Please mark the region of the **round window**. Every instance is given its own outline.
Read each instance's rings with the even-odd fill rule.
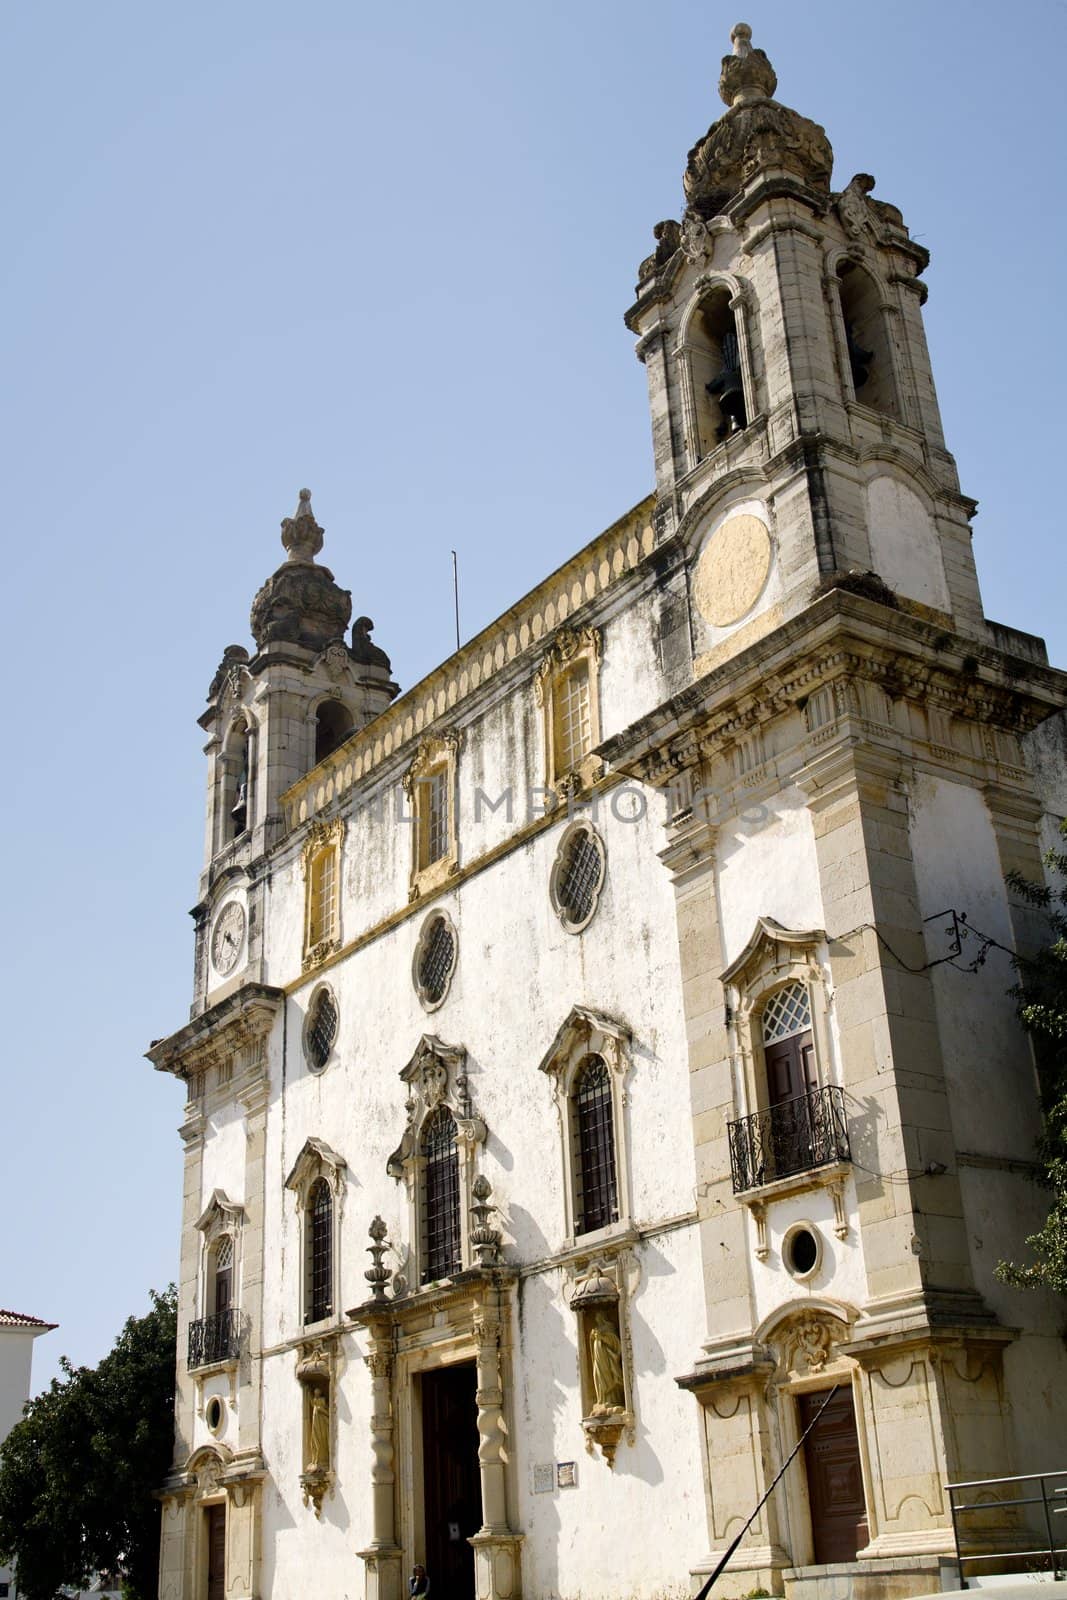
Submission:
[[[588,823],[580,822],[571,826],[563,836],[553,866],[550,882],[550,891],[553,904],[563,926],[568,932],[580,932],[590,923],[596,911],[606,874],[606,849],[598,833]]]
[[[811,1277],[819,1266],[822,1252],[820,1237],[814,1228],[804,1222],[789,1229],[783,1242],[783,1259],[788,1270],[795,1278],[804,1279]]]
[[[322,1071],[326,1065],[335,1042],[338,1025],[338,1006],[332,991],[326,986],[322,986],[314,993],[306,1019],[304,1044],[306,1057],[310,1068],[316,1072]]]
[[[450,986],[458,954],[458,943],[454,926],[445,912],[436,912],[429,917],[423,925],[417,944],[413,964],[413,978],[415,989],[424,1007],[429,1010],[435,1009],[444,1001]]]
[[[214,1396],[207,1403],[205,1415],[208,1428],[214,1433],[219,1433],[225,1421],[225,1405],[221,1398]]]

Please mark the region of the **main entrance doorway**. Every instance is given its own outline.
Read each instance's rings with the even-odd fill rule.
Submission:
[[[481,1527],[482,1517],[478,1449],[475,1363],[463,1363],[422,1373],[421,1377],[425,1561],[432,1594],[442,1600],[466,1600],[474,1595],[474,1552],[468,1540]]]
[[[225,1600],[225,1567],[226,1511],[225,1505],[213,1505],[206,1508],[205,1515],[207,1546],[207,1600]]]
[[[852,1393],[844,1386],[837,1391],[806,1440],[803,1448],[811,1514],[815,1565],[851,1561],[868,1538],[859,1446]],[[806,1429],[826,1399],[825,1391],[799,1396],[800,1430]]]

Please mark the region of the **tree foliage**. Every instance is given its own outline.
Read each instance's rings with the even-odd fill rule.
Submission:
[[[1050,1210],[1040,1231],[1025,1240],[1034,1258],[1027,1264],[1001,1263],[997,1270],[1001,1280],[1023,1287],[1045,1287],[1067,1294],[1067,887],[1038,885],[1013,875],[1010,885],[1033,905],[1044,909],[1050,922],[1051,940],[1036,956],[1016,962],[1020,980],[1015,990],[1021,1020],[1034,1039],[1043,1100],[1044,1130],[1040,1151],[1046,1184],[1051,1194]],[[1067,884],[1067,849],[1050,850],[1045,862]],[[1067,841],[1067,822],[1060,829]]]
[[[74,1367],[64,1356],[61,1377],[35,1398],[0,1449],[0,1557],[17,1568],[18,1593],[26,1600],[52,1600],[61,1586],[82,1587],[100,1571],[119,1575],[127,1600],[152,1600],[158,1586],[159,1506],[153,1495],[169,1471],[173,1445],[176,1327],[176,1291],[172,1285],[163,1295],[152,1293],[152,1309],[143,1318],[129,1317],[113,1348],[96,1368]]]

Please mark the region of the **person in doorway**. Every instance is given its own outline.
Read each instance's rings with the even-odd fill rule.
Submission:
[[[409,1597],[414,1597],[429,1596],[430,1590],[430,1583],[424,1566],[416,1564],[413,1568],[409,1583]]]

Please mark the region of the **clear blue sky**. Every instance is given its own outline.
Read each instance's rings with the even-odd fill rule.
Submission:
[[[988,615],[1046,635],[1054,658],[1066,663],[1061,550],[1063,325],[1062,66],[1067,18],[1064,2],[763,0],[748,11],[690,0],[562,0],[393,6],[333,0],[159,6],[44,2],[5,8],[3,328],[6,533],[5,992],[0,1303],[62,1324],[36,1350],[35,1383],[50,1378],[60,1352],[95,1362],[125,1318],[178,1272],[180,1090],[141,1059],[146,1045],[187,1018],[204,781],[198,713],[224,645],[247,640],[249,601],[282,556],[277,526],[306,482],[328,536],[325,557],[408,686],[451,649],[449,548],[460,551],[464,634],[472,634],[649,490],[652,470],[644,375],[621,319],[657,219],[678,214],[685,152],[721,109],[714,86],[732,22],[745,18],[779,71],[779,98],[827,126],[838,186],[865,169],[933,253],[927,323],[946,427],[965,490],[982,502],[974,533]]]

